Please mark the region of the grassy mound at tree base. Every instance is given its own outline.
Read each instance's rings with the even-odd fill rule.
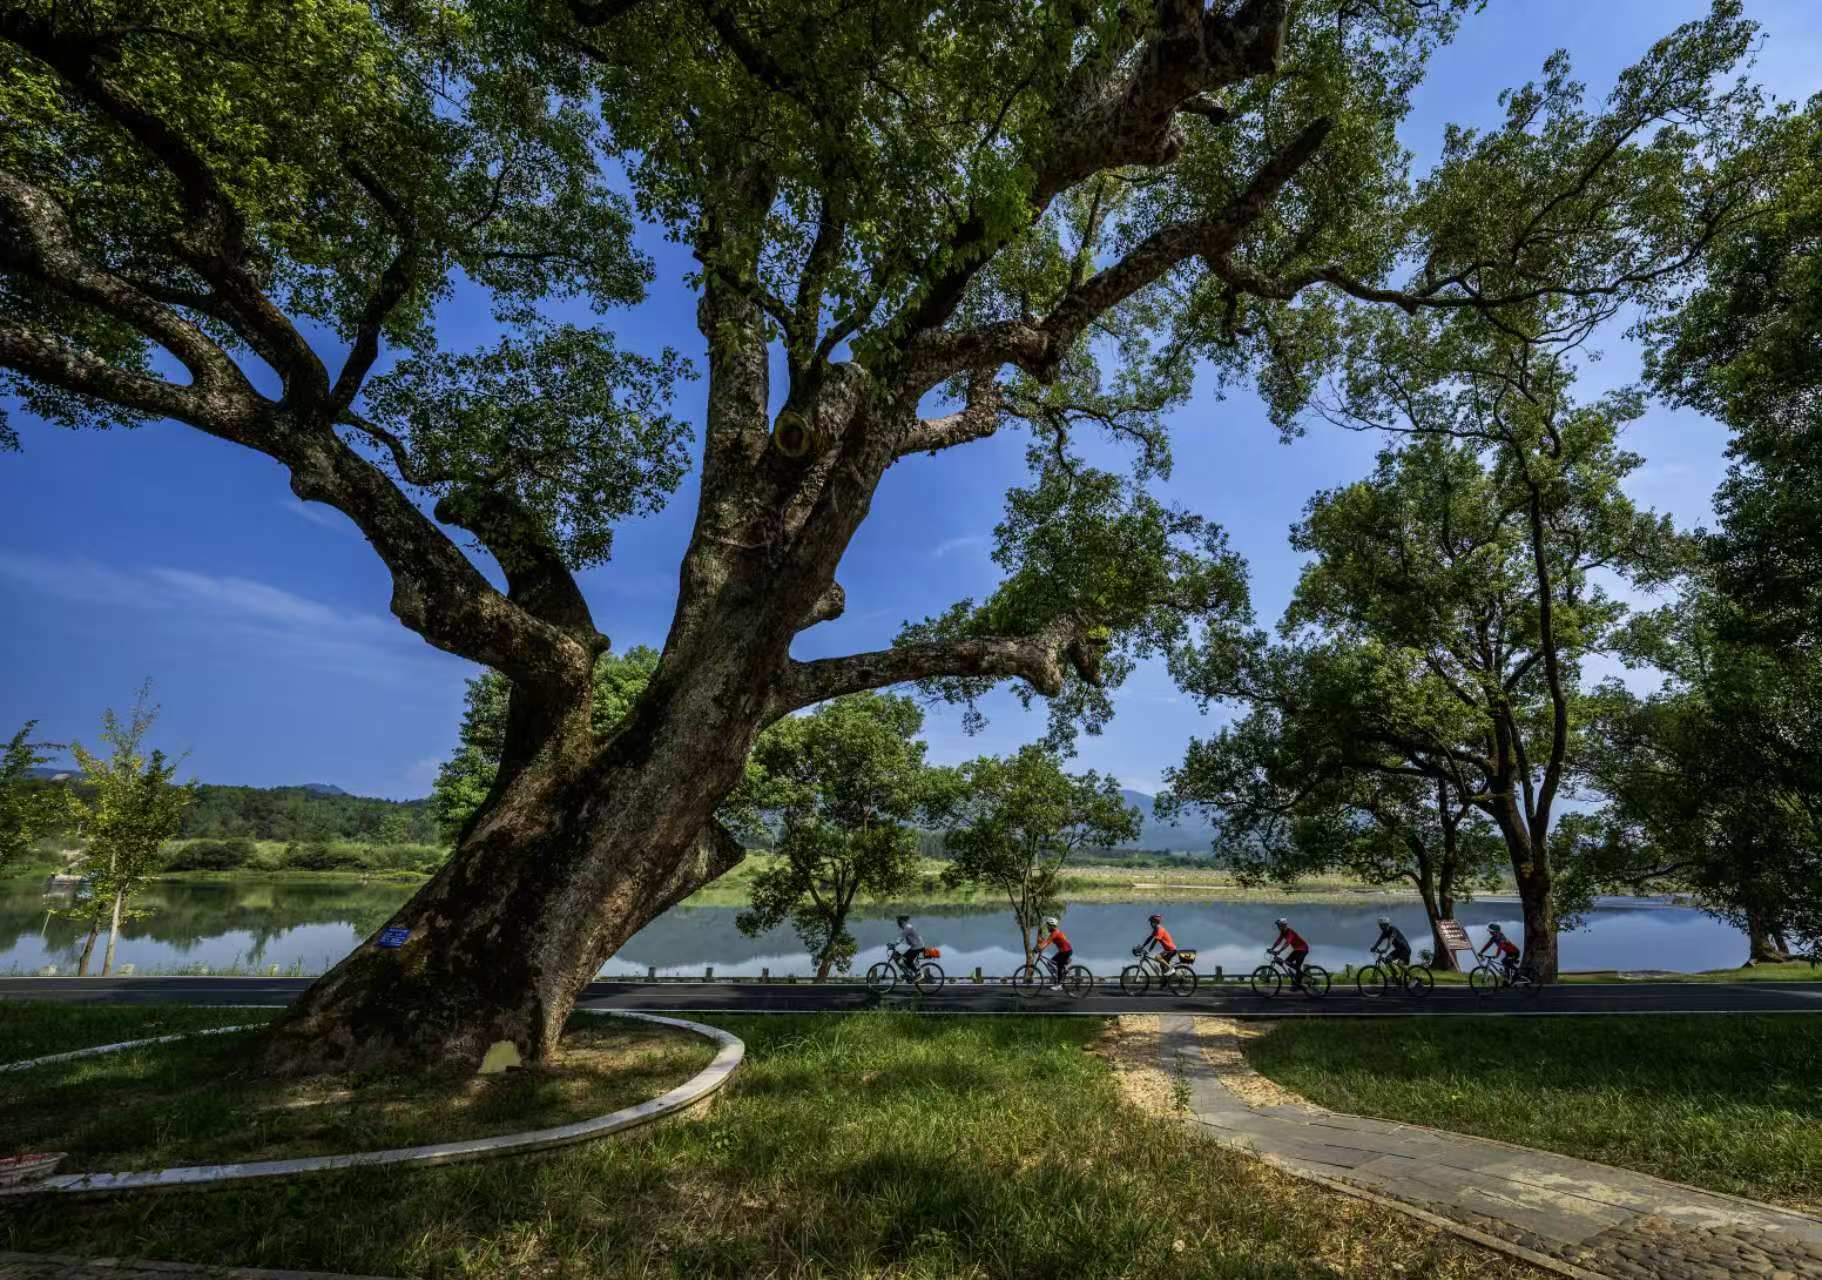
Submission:
[[[1596,1018],[1347,1020],[1296,1020],[1247,1045],[1248,1058],[1261,1073],[1317,1104],[1340,1111],[1415,1123],[1573,1155],[1723,1192],[1813,1210],[1822,1207],[1822,1017],[1803,1015],[1699,1016],[1614,1016]]]
[[[1226,1277],[1536,1277],[1541,1274],[1367,1203],[1336,1196],[1197,1138],[1184,1124],[1145,1115],[1123,1103],[1110,1067],[1089,1051],[1103,1029],[1098,1019],[950,1019],[871,1015],[713,1019],[748,1042],[748,1058],[707,1112],[648,1129],[625,1141],[582,1145],[542,1158],[417,1171],[369,1170],[193,1195],[17,1206],[0,1212],[0,1248],[406,1275],[650,1277],[1021,1277],[1052,1274],[1087,1280],[1168,1273],[1174,1280]]]
[[[69,1152],[66,1171],[117,1171],[340,1154],[492,1136],[586,1120],[660,1095],[706,1067],[716,1046],[694,1033],[643,1022],[577,1015],[551,1064],[486,1077],[461,1074],[335,1076],[281,1083],[264,1079],[254,1069],[255,1032],[208,1036],[61,1063],[7,1076],[0,1092],[0,1154],[39,1149]]]

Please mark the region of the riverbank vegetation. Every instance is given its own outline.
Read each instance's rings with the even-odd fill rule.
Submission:
[[[334,1154],[482,1137],[581,1121],[659,1096],[701,1070],[715,1054],[712,1043],[692,1033],[656,1024],[575,1014],[551,1063],[491,1076],[456,1073],[330,1075],[294,1082],[272,1082],[253,1070],[252,1031],[203,1036],[66,1062],[8,1076],[0,1107],[0,1152],[52,1149],[68,1152],[73,1169],[111,1171]],[[216,1025],[264,1024],[272,1010],[235,1010]],[[57,1017],[40,1006],[23,1017],[28,1025],[56,1024]],[[10,1027],[12,1010],[0,1003],[0,1027]]]
[[[1184,1280],[1307,1274],[1312,1268],[1364,1279],[1531,1280],[1540,1273],[1381,1208],[1311,1187],[1125,1102],[1108,1063],[1095,1053],[1105,1025],[1094,1019],[957,1019],[854,1014],[850,1016],[713,1018],[748,1043],[747,1059],[707,1112],[671,1121],[625,1141],[572,1147],[542,1159],[416,1171],[359,1171],[149,1202],[129,1199],[14,1206],[0,1221],[0,1248],[399,1275],[569,1274],[611,1277],[845,1276],[887,1274],[912,1278],[1063,1275],[1112,1280],[1153,1259]]]
[[[1322,1107],[1493,1138],[1610,1164],[1701,1187],[1814,1211],[1822,1205],[1822,1017],[1801,1015],[1679,1016],[1525,1019],[1521,1035],[1510,1020],[1470,1018],[1400,1020],[1302,1019],[1286,1022],[1248,1044],[1248,1058],[1262,1074]]]

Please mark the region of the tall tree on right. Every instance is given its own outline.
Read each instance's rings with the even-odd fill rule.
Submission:
[[[1431,929],[1433,963],[1450,970],[1459,967],[1440,926],[1476,888],[1487,886],[1507,860],[1505,846],[1458,777],[1437,776],[1423,751],[1407,751],[1361,732],[1352,711],[1376,672],[1393,673],[1379,662],[1376,648],[1334,641],[1315,645],[1288,644],[1257,652],[1236,688],[1249,710],[1210,739],[1191,741],[1181,765],[1166,772],[1166,789],[1158,798],[1159,813],[1196,808],[1218,821],[1217,852],[1244,883],[1292,883],[1306,876],[1340,869],[1373,884],[1405,883],[1419,894]]]
[[[1618,447],[1618,433],[1641,410],[1638,397],[1620,393],[1586,405],[1574,402],[1567,367],[1530,346],[1419,319],[1369,326],[1357,336],[1348,382],[1328,412],[1349,425],[1388,431],[1403,441],[1383,451],[1371,477],[1313,498],[1291,542],[1310,557],[1280,628],[1290,652],[1257,642],[1252,655],[1231,666],[1217,657],[1188,680],[1203,695],[1236,697],[1298,717],[1318,716],[1351,767],[1445,788],[1487,817],[1499,833],[1522,905],[1527,962],[1545,982],[1555,978],[1563,857],[1576,846],[1553,839],[1561,801],[1574,784],[1591,705],[1580,675],[1585,657],[1606,647],[1628,611],[1600,585],[1603,573],[1651,586],[1673,574],[1687,551],[1666,520],[1634,507],[1620,483],[1642,460]],[[1285,680],[1286,663],[1315,667],[1314,680]]]
[[[1638,846],[1657,869],[1699,889],[1706,906],[1746,931],[1753,961],[1777,959],[1793,941],[1822,946],[1822,670],[1822,360],[1822,254],[1822,96],[1764,129],[1749,158],[1765,189],[1766,215],[1743,224],[1712,247],[1702,287],[1653,325],[1649,371],[1659,392],[1722,420],[1732,432],[1729,470],[1715,496],[1720,528],[1701,539],[1701,556],[1682,600],[1634,630],[1631,656],[1666,673],[1665,687],[1643,700],[1613,689],[1600,762],[1609,844]]]

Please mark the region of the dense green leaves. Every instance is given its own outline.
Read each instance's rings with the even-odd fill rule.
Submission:
[[[31,776],[33,768],[48,763],[51,757],[43,752],[43,745],[30,741],[36,722],[28,722],[0,749],[0,874],[11,863],[29,853],[37,839],[59,824],[65,810],[65,797],[58,791],[36,784]]]
[[[1006,758],[982,757],[960,768],[958,799],[943,846],[952,861],[944,876],[946,884],[979,884],[1004,897],[1010,907],[1028,958],[1044,915],[1065,909],[1059,897],[1060,876],[1068,860],[1085,849],[1117,847],[1139,837],[1141,814],[1125,805],[1117,778],[1093,772],[1067,774],[1056,754],[1033,744]]]
[[[906,628],[899,643],[972,636],[1037,634],[1062,621],[1078,621],[1095,643],[1088,681],[1079,667],[1052,704],[1052,746],[1066,746],[1078,724],[1095,733],[1113,712],[1105,687],[1117,685],[1139,660],[1158,656],[1174,661],[1194,648],[1206,655],[1231,645],[1234,625],[1250,616],[1244,562],[1227,547],[1225,532],[1202,517],[1163,504],[1140,487],[1111,473],[1053,460],[1040,467],[1036,483],[1010,493],[1005,517],[995,530],[994,558],[1007,573],[1001,585],[980,604],[965,599],[944,615]],[[969,706],[995,682],[987,679],[947,679],[927,682],[932,692]]]
[[[668,349],[658,360],[620,351],[605,332],[566,325],[531,328],[482,352],[458,355],[432,351],[412,357],[368,385],[369,412],[404,438],[406,456],[397,460],[404,478],[451,499],[443,514],[465,524],[465,502],[475,493],[508,494],[535,522],[532,544],[555,546],[569,566],[580,568],[608,558],[616,521],[660,509],[685,472],[688,427],[665,412],[674,384],[688,367]]]
[[[736,919],[742,931],[756,934],[789,921],[818,965],[819,977],[834,968],[846,973],[857,946],[846,924],[859,897],[887,898],[911,888],[921,858],[917,827],[949,802],[944,773],[925,765],[921,710],[908,698],[860,693],[831,701],[813,712],[781,721],[762,736],[752,758],[758,781],[749,788],[777,830],[773,860],[752,878],[751,907]]]

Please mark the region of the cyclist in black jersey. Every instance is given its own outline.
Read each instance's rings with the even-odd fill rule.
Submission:
[[[1412,951],[1409,943],[1405,936],[1392,922],[1389,917],[1381,916],[1378,920],[1380,931],[1379,937],[1371,949],[1373,955],[1385,957],[1398,963],[1408,965],[1412,958]]]

